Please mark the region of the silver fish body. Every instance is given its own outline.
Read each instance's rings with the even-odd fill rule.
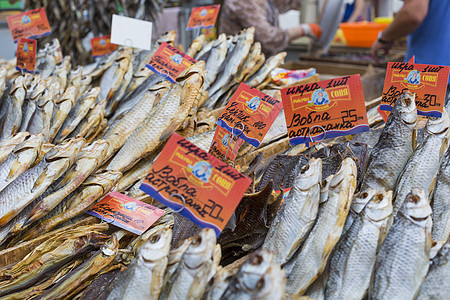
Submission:
[[[370,279],[375,262],[377,252],[384,238],[384,233],[391,223],[392,213],[392,191],[374,195],[365,208],[360,217],[355,220],[347,232],[338,243],[330,256],[329,268],[329,275],[326,287],[325,299],[363,299],[366,293],[370,283]]]
[[[6,107],[2,120],[0,120],[1,130],[1,138],[9,137],[9,136],[18,132],[20,128],[22,120],[22,107],[25,97],[26,93],[26,89],[23,76],[18,76],[15,80],[13,85],[10,90],[8,95],[4,99],[5,103],[2,105]],[[2,106],[2,110],[4,109]]]
[[[432,224],[431,215],[431,209],[428,203],[427,195],[424,190],[414,188],[407,196],[388,233],[384,242],[379,251],[376,259],[372,287],[369,291],[371,299],[413,299],[417,294],[429,268],[429,257],[431,245],[431,241],[430,237]]]
[[[164,273],[167,265],[169,251],[172,234],[171,229],[166,228],[150,237],[143,245],[135,258],[123,273],[121,273],[113,284],[113,289],[106,299],[111,300],[121,299],[125,300],[148,299],[158,299],[162,286]]]
[[[282,204],[272,223],[262,248],[266,248],[274,252],[274,262],[278,264],[283,265],[291,258],[307,236],[313,225],[317,216],[320,197],[320,184],[322,180],[322,160],[312,158],[300,171],[287,198]]]
[[[346,158],[342,163],[339,170],[330,181],[327,196],[327,201],[323,203],[319,209],[318,217],[314,226],[303,245],[284,267],[287,279],[286,287],[286,291],[291,294],[302,295],[318,276],[321,274],[325,267],[329,256],[334,246],[338,241],[340,237],[354,191],[356,187],[356,178],[357,172],[355,162],[350,158]]]
[[[408,161],[414,150],[413,132],[417,121],[417,111],[415,103],[415,96],[407,91],[404,94],[400,95],[396,102],[378,141],[372,151],[364,178],[361,187],[362,191],[371,188],[378,191],[385,190],[394,190],[395,185],[397,180]]]
[[[438,171],[442,155],[446,150],[448,146],[447,139],[447,133],[450,123],[449,118],[444,107],[444,111],[441,118],[433,118],[428,121],[425,130],[426,136],[422,142],[414,152],[408,161],[399,179],[395,189],[394,212],[395,216],[402,205],[405,198],[412,188],[419,188],[429,192],[434,176],[435,177]]]
[[[431,235],[431,239],[437,244],[432,248],[433,256],[447,241],[450,234],[450,197],[449,199],[450,191],[450,149],[448,149],[443,158],[437,177],[436,187],[432,196],[432,217],[433,225]]]
[[[16,146],[4,162],[0,164],[0,192],[4,189],[19,176],[31,167],[39,157],[39,155],[41,152],[41,148],[44,141],[44,134],[31,135],[27,140],[26,140]]]
[[[213,44],[212,46],[211,53],[208,58],[206,62],[206,74],[205,79],[204,88],[206,91],[209,87],[215,80],[222,64],[226,57],[227,51],[227,43],[225,34],[221,34]]]
[[[423,282],[419,293],[416,299],[424,300],[441,299],[446,299],[450,293],[450,286],[448,283],[448,279],[450,275],[450,242],[446,242],[441,249],[437,255],[433,260],[424,281]]]
[[[55,181],[72,165],[85,142],[84,139],[73,139],[55,147],[47,153],[43,159],[34,167],[25,172],[21,175],[11,184],[3,190],[0,194],[2,201],[0,220],[0,226],[7,224],[10,221],[35,199],[44,193],[47,188]]]
[[[81,99],[77,101],[70,111],[64,122],[60,128],[54,140],[58,143],[62,142],[77,126],[88,113],[90,109],[94,106],[100,92],[100,88],[97,87],[90,90],[83,95]]]
[[[262,249],[253,253],[243,265],[231,281],[226,290],[220,299],[238,299],[242,300],[263,299],[268,299],[279,300],[285,298],[284,284],[285,278],[280,266],[272,262],[272,252],[266,249]]]
[[[253,44],[254,33],[254,29],[255,28],[251,27],[246,29],[241,33],[237,36],[237,40],[236,45],[233,50],[226,58],[224,62],[225,66],[223,70],[218,76],[215,82],[211,86],[208,91],[210,96],[210,100],[209,98],[204,105],[207,109],[212,109],[222,93],[221,89],[227,85],[227,84],[237,72],[242,65],[250,50],[252,44]],[[218,96],[214,95],[217,93]]]
[[[184,253],[175,273],[171,276],[174,276],[167,299],[199,299],[203,294],[207,284],[213,265],[213,260],[216,243],[216,236],[215,231],[209,228],[206,228],[201,231],[199,236],[194,237],[192,241]]]

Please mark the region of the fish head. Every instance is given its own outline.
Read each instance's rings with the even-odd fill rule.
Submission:
[[[81,85],[86,86],[90,85],[90,84],[92,81],[92,76],[88,75],[86,75],[82,77],[81,80]]]
[[[376,190],[369,188],[365,189],[367,190],[362,191],[357,194],[354,195],[351,205],[351,210],[358,214],[362,212],[362,211],[376,193]]]
[[[82,150],[82,152],[79,158],[84,158],[97,159],[100,164],[102,160],[104,156],[105,156],[110,145],[108,141],[106,140],[97,140],[95,141],[89,145],[85,146]]]
[[[199,61],[187,68],[176,78],[176,82],[180,83],[184,81],[184,85],[198,87],[200,90],[203,85],[205,78],[205,62],[203,61]]]
[[[330,175],[321,182],[321,187],[319,204],[321,204],[327,201],[328,199],[328,195],[330,184],[334,176],[335,175]]]
[[[184,254],[182,259],[186,265],[190,269],[196,269],[206,261],[212,259],[216,243],[216,235],[214,230],[210,228],[204,228],[197,236],[193,237],[189,246],[186,250]]]
[[[16,77],[12,86],[10,90],[10,94],[12,95],[18,93],[25,95],[26,90],[26,86],[25,77],[23,76],[20,76]]]
[[[112,234],[110,238],[102,245],[101,250],[103,255],[106,256],[116,255],[118,251],[119,244],[119,240],[116,234]]]
[[[93,98],[97,99],[100,93],[100,87],[95,87],[90,89],[83,94],[81,99],[80,100],[80,101],[84,101],[84,100],[89,98]]]
[[[35,149],[38,154],[44,142],[44,137],[45,137],[43,133],[38,133],[40,134],[31,135],[26,139],[22,142],[20,143],[14,148],[13,153],[17,154],[25,150],[30,149]]]
[[[116,184],[122,176],[122,172],[112,171],[105,171],[101,173],[97,173],[90,176],[83,182],[83,186],[94,185],[98,185],[102,187],[103,191],[103,195],[109,192]]]
[[[239,283],[239,285],[245,287],[247,290],[256,291],[260,288],[260,282],[263,277],[268,271],[272,264],[273,252],[267,249],[263,248],[262,249],[255,251],[247,260],[242,266],[238,272],[236,278]]]
[[[158,44],[162,44],[164,42],[169,43],[167,44],[173,45],[175,41],[176,37],[176,33],[173,29],[172,31],[169,31],[160,36],[157,41]]]
[[[366,214],[372,221],[377,222],[383,221],[392,215],[393,211],[392,200],[393,195],[392,191],[382,191],[384,192],[374,194],[368,203],[365,212]]]
[[[45,158],[47,162],[50,162],[64,158],[69,158],[69,164],[72,165],[85,143],[86,142],[84,138],[73,138],[67,140],[60,144],[56,146],[48,152]]]
[[[408,219],[413,223],[419,226],[424,227],[431,227],[431,220],[430,216],[432,212],[431,208],[429,204],[427,195],[423,189],[413,188],[409,194],[407,195],[401,208],[400,209],[399,213],[401,213]]]
[[[71,70],[70,69],[69,77],[67,77],[71,80],[74,80],[72,79],[80,77],[82,76],[82,72],[83,68],[82,66],[77,66],[77,67]]]
[[[144,244],[140,250],[138,255],[146,262],[155,262],[168,255],[170,249],[170,245],[172,237],[172,229],[166,227],[151,236],[149,238]]]
[[[59,40],[57,38],[53,38],[49,45],[48,46],[48,51],[52,51],[51,52],[55,51],[59,48],[61,48]]]
[[[415,94],[408,91],[406,91],[400,95],[394,105],[393,112],[397,114],[404,123],[409,126],[414,127],[417,121],[417,108],[415,102]]]
[[[30,134],[27,132],[19,132],[7,138],[0,140],[0,148],[4,147],[8,147],[14,145],[18,146],[17,145],[30,137]]]
[[[340,168],[331,181],[329,187],[329,189],[334,189],[338,187],[344,179],[350,176],[352,176],[356,178],[357,170],[355,161],[352,158],[348,157],[342,161]]]
[[[36,100],[45,92],[46,88],[46,82],[47,81],[41,80],[37,82],[32,91],[30,98],[30,100]]]
[[[303,166],[297,176],[295,184],[297,186],[302,190],[305,191],[309,189],[315,185],[320,184],[322,177],[322,160],[319,158],[311,158],[306,165]]]
[[[57,104],[59,104],[66,101],[70,101],[72,103],[72,107],[73,106],[75,102],[75,98],[77,93],[75,86],[70,86],[56,101]]]
[[[445,108],[443,108],[442,117],[440,118],[430,117],[426,124],[425,131],[427,134],[432,135],[441,135],[445,136],[447,134],[449,126],[450,126],[450,120]]]

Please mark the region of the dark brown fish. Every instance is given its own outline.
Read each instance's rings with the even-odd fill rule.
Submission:
[[[269,229],[269,217],[275,206],[278,207],[279,202],[275,201],[274,203],[269,204],[273,189],[273,183],[269,182],[266,187],[259,192],[254,194],[245,194],[235,211],[236,219],[236,225],[233,231],[230,227],[226,227],[217,240],[221,246],[223,255],[221,264],[226,265],[243,256],[250,252],[255,250],[261,246]]]

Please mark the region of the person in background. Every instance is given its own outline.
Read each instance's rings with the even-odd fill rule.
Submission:
[[[407,36],[407,50],[405,56],[405,62],[409,61],[415,55],[415,63],[442,65],[450,66],[450,56],[449,52],[450,46],[450,24],[448,23],[450,19],[450,1],[434,0],[404,0],[404,4],[395,17],[393,21],[384,31],[380,33],[378,40],[373,43],[371,51],[372,56],[376,57],[381,50],[387,54],[391,48],[393,41],[402,37]]]
[[[363,19],[363,13],[365,5],[365,0],[345,0],[346,4],[346,6],[344,16],[342,22],[346,22],[350,23],[362,21]]]
[[[415,55],[415,63],[422,64],[429,64],[450,66],[450,56],[449,52],[450,46],[450,25],[448,22],[450,19],[450,1],[434,0],[404,0],[404,4],[395,17],[393,21],[384,31],[380,33],[378,40],[372,45],[371,53],[373,57],[377,57],[379,52],[383,51],[387,54],[391,48],[393,41],[407,35],[407,48],[404,61],[407,62]],[[447,88],[446,106],[449,110],[450,98],[450,77]]]
[[[262,50],[267,57],[277,53],[285,49],[290,41],[294,40],[300,37],[306,36],[317,39],[320,38],[321,32],[320,26],[316,24],[302,24],[298,26],[284,30],[279,27],[278,20],[279,13],[283,13],[293,9],[300,9],[301,0],[224,0],[221,9],[221,13],[219,23],[219,33],[224,33],[228,35],[232,35],[236,34],[243,29],[253,26],[255,29],[255,41],[259,41],[262,46]]]

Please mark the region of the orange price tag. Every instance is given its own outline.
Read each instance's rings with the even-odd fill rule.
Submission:
[[[91,42],[92,53],[93,57],[98,57],[111,53],[117,49],[119,45],[113,44],[111,44],[110,39],[110,35],[105,35],[107,36],[103,36],[95,37],[90,40]]]
[[[51,34],[51,29],[44,8],[37,8],[39,9],[30,10],[22,13],[7,17],[7,21],[13,40],[16,41],[20,38],[37,38],[45,36]]]
[[[175,83],[175,79],[188,67],[192,65],[197,62],[197,61],[174,47],[165,42],[163,42],[152,57],[146,66],[148,68],[154,72],[160,74],[173,83]]]
[[[35,67],[36,57],[37,41],[32,39],[20,38],[18,42],[17,52],[16,57],[16,70],[21,71],[25,71],[30,73],[34,73]]]
[[[378,112],[381,116],[384,122],[386,123],[390,114],[390,111],[385,111],[380,109],[380,106],[378,106],[377,110]]]
[[[202,227],[210,227],[216,231],[217,236],[219,236],[250,184],[251,180],[233,168],[199,148],[178,134],[174,133],[169,140],[150,170],[140,188],[142,190],[158,201],[191,220]]]
[[[231,132],[234,127],[234,133],[239,132],[238,134],[242,132],[239,137],[256,147],[258,147],[281,110],[283,106],[280,100],[271,97],[258,90],[243,83],[241,83],[238,88],[229,101],[223,112],[215,123]]]
[[[112,224],[119,227],[136,234],[139,235],[143,233],[165,213],[165,211],[117,192],[111,192],[105,197],[91,208],[87,213],[103,220],[108,223]]]
[[[213,140],[209,150],[209,153],[223,161],[226,161],[225,158],[230,159],[228,160],[234,161],[236,158],[239,149],[244,141],[237,136],[236,134],[232,134],[223,128],[217,125]],[[231,136],[233,137],[231,140]]]
[[[209,6],[196,7],[194,9],[193,7],[186,29],[189,30],[200,28],[210,28],[214,27],[220,9],[220,5],[213,5]]]
[[[275,192],[277,196],[277,198],[279,194],[283,191],[283,194],[282,199],[278,207],[277,211],[279,210],[283,202],[285,201],[289,194],[292,188],[290,187],[291,188],[287,188],[283,190],[280,190],[275,191]]]
[[[283,89],[281,90],[284,109],[289,136],[290,144],[293,145],[304,143],[317,142],[325,139],[353,134],[370,130],[368,122],[360,76],[359,74]]]
[[[415,98],[418,115],[430,116],[440,118],[444,107],[450,67],[446,66],[429,65],[425,64],[414,64],[414,56],[408,63],[396,62],[389,62],[387,68],[380,109],[386,111],[391,111],[396,100],[404,91],[408,90],[416,94]]]

